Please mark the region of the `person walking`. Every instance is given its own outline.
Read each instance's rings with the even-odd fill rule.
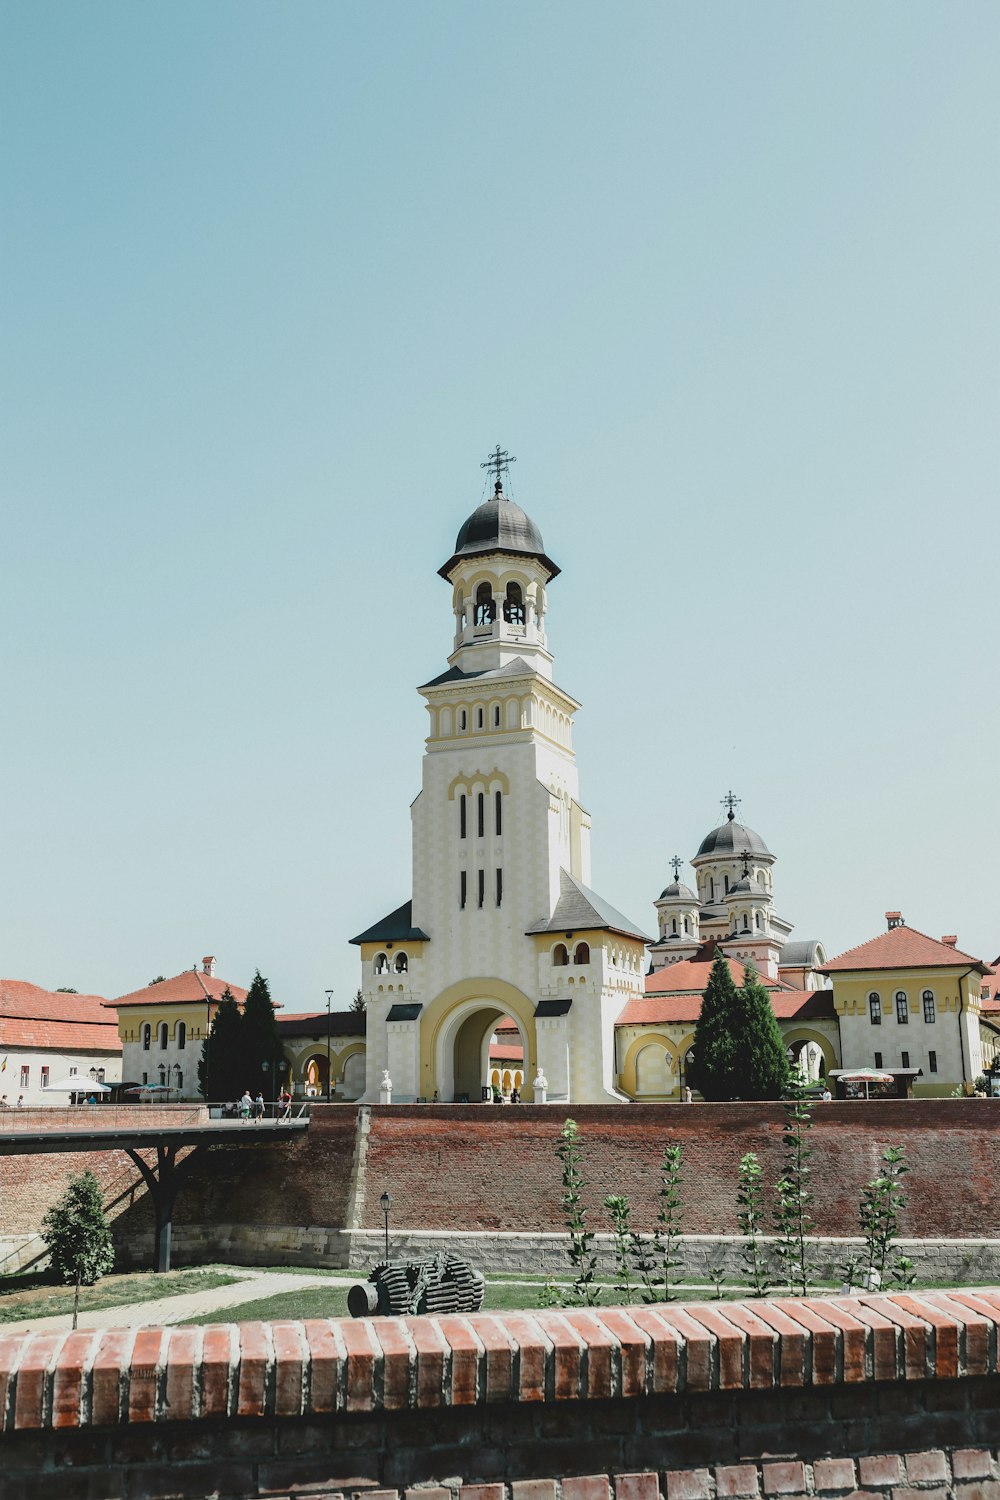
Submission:
[[[263,1119],[265,1112],[265,1105],[262,1091],[258,1091],[253,1107],[254,1123],[257,1124]]]
[[[242,1123],[246,1123],[250,1117],[252,1105],[252,1101],[249,1089],[245,1090],[239,1101],[239,1109]]]
[[[287,1088],[283,1088],[279,1097],[281,1106],[281,1119],[285,1120],[289,1119],[291,1114],[292,1096]]]

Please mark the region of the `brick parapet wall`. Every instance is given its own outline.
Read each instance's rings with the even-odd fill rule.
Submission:
[[[917,1489],[986,1500],[1000,1496],[995,1453],[1000,1415],[1000,1290],[953,1292],[410,1318],[0,1336],[0,1500],[40,1494],[141,1497],[334,1495],[368,1492],[367,1500],[422,1485],[421,1500],[533,1500],[609,1500],[609,1482],[617,1500],[703,1500],[726,1496],[871,1493],[902,1500]]]

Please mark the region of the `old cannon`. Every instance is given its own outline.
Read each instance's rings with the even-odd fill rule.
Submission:
[[[367,1280],[351,1286],[348,1293],[348,1310],[353,1317],[437,1314],[478,1311],[482,1305],[485,1287],[484,1278],[464,1258],[449,1252],[441,1253],[416,1262],[396,1261],[380,1262],[371,1271]]]

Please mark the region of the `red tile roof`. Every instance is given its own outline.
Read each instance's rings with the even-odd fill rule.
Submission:
[[[695,1023],[700,1015],[703,995],[699,992],[673,995],[654,993],[630,1001],[616,1022],[616,1026]],[[774,1014],[780,1020],[804,1021],[835,1018],[832,990],[803,991],[799,990],[776,990],[768,988]]]
[[[491,1044],[489,1056],[491,1062],[512,1062],[520,1065],[523,1061],[523,1051],[522,1046],[503,1043]]]
[[[227,988],[239,1003],[246,999],[248,991],[234,983],[209,975],[194,968],[185,970],[179,974],[124,995],[113,1001],[104,1003],[120,1009],[128,1006],[196,1003],[204,1005],[208,999],[218,1000]]]
[[[1000,968],[996,962],[988,967],[988,972],[983,978],[981,988],[981,1009],[984,1013],[995,1014],[1000,1013]]]
[[[700,1013],[702,997],[707,986],[717,946],[713,939],[701,946],[694,957],[660,969],[645,977],[645,995],[629,1001],[615,1025],[664,1024],[696,1021]],[[831,990],[804,991],[761,975],[761,982],[769,992],[775,1014],[781,1019],[814,1019],[835,1017]],[[745,964],[725,954],[734,981],[738,986],[745,981]]]
[[[29,982],[4,979],[0,981],[0,1053],[6,1048],[54,1049],[65,1052],[92,1052],[115,1053],[122,1051],[116,1018],[108,1009],[108,1002],[99,996],[51,992]]]
[[[972,966],[982,973],[987,973],[986,967],[977,959],[948,944],[943,943],[903,924],[886,931],[865,943],[848,950],[825,964],[822,969],[823,973],[877,969],[966,968]]]
[[[647,976],[645,982],[646,994],[664,993],[675,994],[688,992],[702,994],[706,988],[717,946],[715,940],[707,940],[698,950],[693,958],[668,965]],[[745,976],[745,965],[725,954],[735,983],[742,984]],[[784,990],[789,987],[779,980],[773,980],[761,975],[761,982],[770,990]]]

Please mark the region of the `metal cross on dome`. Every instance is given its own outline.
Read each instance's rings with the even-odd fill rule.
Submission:
[[[670,859],[669,863],[673,870],[675,878],[675,881],[679,880],[680,871],[682,867],[683,861],[679,856],[675,855]]]
[[[728,817],[729,821],[733,821],[740,805],[741,799],[735,796],[730,789],[721,801],[722,806],[728,809]]]
[[[502,450],[498,444],[488,459],[479,465],[484,469],[491,469],[495,471],[495,493],[500,493],[502,489],[502,475],[508,471],[510,464],[516,461],[516,457],[508,454],[507,450]]]

